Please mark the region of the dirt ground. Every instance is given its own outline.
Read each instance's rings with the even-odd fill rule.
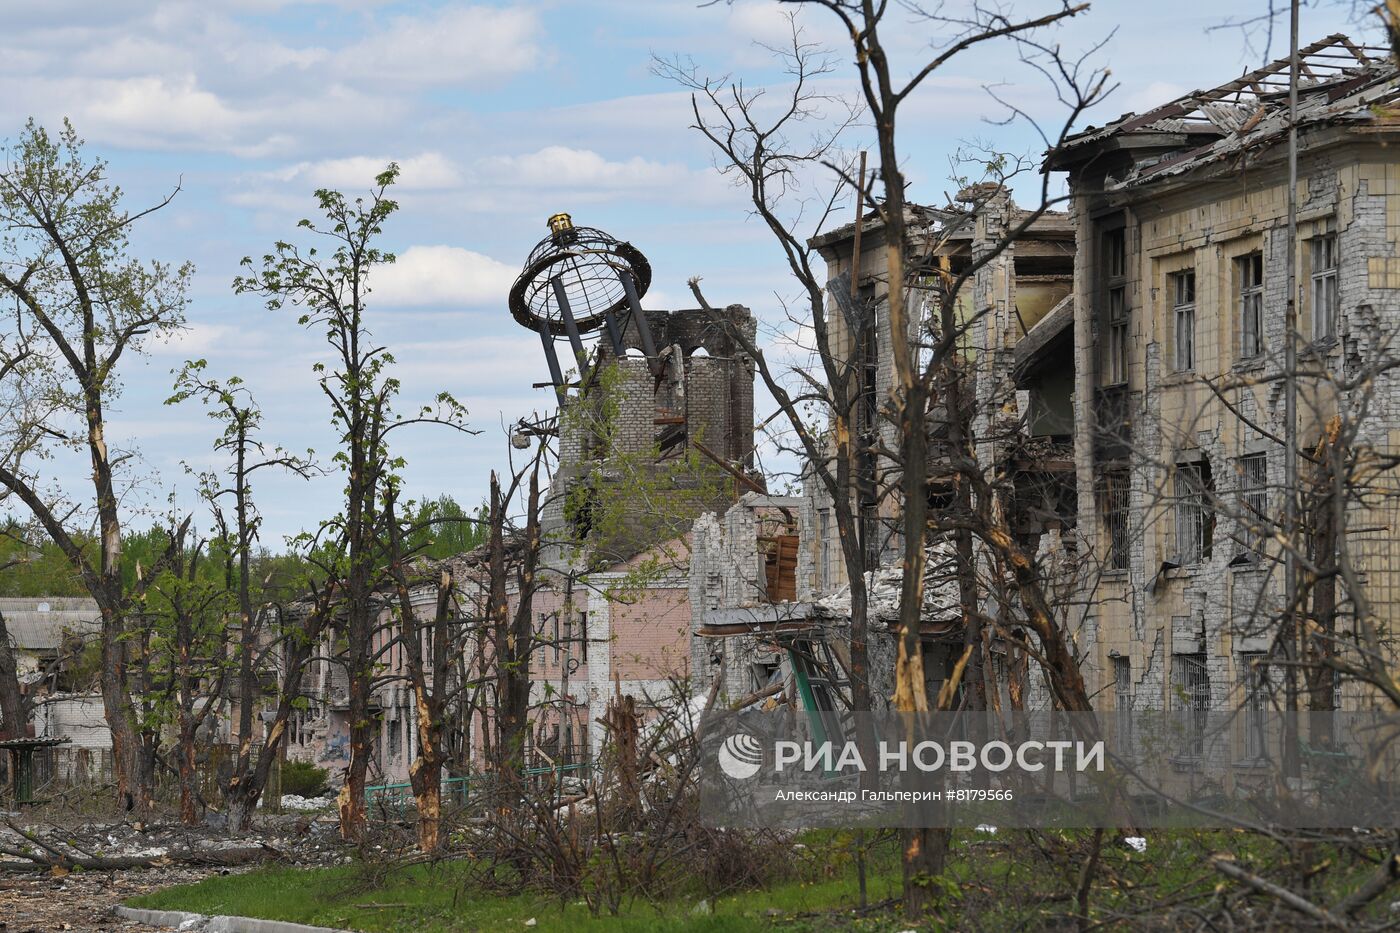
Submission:
[[[24,833],[70,855],[160,857],[168,853],[195,850],[216,852],[225,847],[266,846],[283,857],[302,865],[332,864],[345,858],[332,815],[291,813],[259,818],[252,833],[233,838],[214,826],[186,827],[170,822],[135,823],[94,821],[63,813],[27,812],[23,815],[0,811],[0,849],[7,852],[0,860],[0,933],[35,933],[151,930],[147,926],[117,919],[110,910],[127,898],[168,886],[193,882],[214,874],[249,870],[251,864],[231,867],[181,865],[176,861],[116,871],[75,870],[61,877],[18,857],[22,852],[36,850]]]
[[[149,931],[151,927],[120,920],[111,914],[112,908],[126,898],[171,885],[194,882],[222,870],[218,869],[169,867],[135,871],[105,872],[76,872],[61,878],[43,874],[18,873],[0,877],[0,933],[53,933],[58,930],[78,933],[107,933],[111,931]]]

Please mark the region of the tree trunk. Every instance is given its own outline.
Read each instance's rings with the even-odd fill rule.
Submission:
[[[409,775],[415,798],[418,815],[417,833],[419,849],[425,853],[437,852],[440,847],[441,803],[441,777],[443,760],[438,746],[429,751],[425,743],[410,769]]]
[[[176,751],[180,793],[180,819],[183,824],[192,826],[200,823],[198,810],[199,794],[199,779],[196,763],[196,737],[193,719],[190,711],[182,708],[179,715],[179,739]]]
[[[4,616],[0,613],[0,739],[26,736],[28,720],[24,699],[18,679],[17,664]]]
[[[366,808],[365,791],[369,760],[372,748],[374,721],[370,718],[369,705],[368,674],[363,672],[357,677],[354,672],[355,666],[352,661],[352,674],[350,678],[349,716],[350,722],[350,759],[345,782],[338,797],[341,837],[347,841],[357,841],[362,838],[366,822]]]
[[[105,718],[111,732],[115,784],[119,808],[138,817],[149,813],[152,801],[151,789],[146,785],[142,743],[138,735],[126,674],[126,644],[120,620],[112,610],[103,608],[100,684]]]

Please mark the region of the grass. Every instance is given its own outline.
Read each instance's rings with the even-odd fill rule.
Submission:
[[[581,900],[563,903],[544,894],[496,895],[473,889],[460,862],[417,866],[393,873],[379,886],[369,885],[359,865],[314,869],[275,867],[174,887],[133,899],[133,906],[279,919],[379,933],[454,933],[477,930],[598,931],[820,931],[824,930],[897,931],[913,926],[891,908],[856,919],[857,888],[847,833],[806,833],[789,879],[766,888],[723,895],[701,905],[700,888],[655,904],[638,901],[626,905],[618,916],[594,916]],[[939,905],[925,929],[967,929],[969,917],[985,930],[1062,928],[1075,912],[1074,894],[1091,833],[1084,831],[1048,831],[1034,835],[1005,829],[996,835],[958,831],[945,874],[935,879]],[[1149,831],[1147,853],[1133,851],[1112,833],[1107,835],[1091,898],[1091,919],[1119,929],[1171,929],[1170,908],[1183,903],[1207,904],[1223,879],[1209,864],[1211,854],[1228,853],[1252,870],[1267,873],[1290,858],[1286,849],[1262,837],[1231,831]],[[1305,861],[1320,868],[1311,894],[1323,905],[1336,902],[1373,866],[1322,845],[1307,852]],[[888,836],[871,854],[868,893],[871,904],[898,896],[900,885],[898,846]]]
[[[131,906],[257,917],[383,933],[455,933],[459,931],[526,929],[526,920],[535,919],[534,930],[585,933],[596,931],[661,931],[665,933],[783,929],[802,931],[828,928],[829,924],[814,912],[854,907],[858,900],[854,877],[787,883],[770,889],[725,896],[701,906],[699,897],[651,905],[634,902],[618,916],[594,916],[583,902],[564,903],[539,895],[498,896],[464,893],[460,870],[449,863],[435,867],[418,865],[396,874],[384,886],[365,891],[355,866],[315,869],[265,868],[242,874],[212,877],[196,884],[176,886],[130,900]],[[883,871],[871,879],[868,889],[872,901],[894,896],[898,889],[898,875]],[[865,930],[897,929],[891,916],[860,925]]]

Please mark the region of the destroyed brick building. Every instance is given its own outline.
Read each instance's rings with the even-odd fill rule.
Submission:
[[[1006,463],[1016,485],[1015,527],[1034,554],[1043,536],[1058,537],[1074,525],[1072,352],[1061,331],[1071,320],[1075,233],[1064,213],[1046,212],[1034,217],[1015,206],[1006,190],[994,185],[969,188],[952,208],[910,207],[908,253],[919,287],[912,290],[911,330],[926,322],[933,280],[942,271],[957,274],[974,258],[990,257],[959,295],[959,315],[969,328],[959,345],[976,385],[979,457]],[[802,704],[827,710],[844,702],[850,610],[847,573],[826,488],[809,478],[802,497],[745,496],[721,517],[706,517],[696,524],[691,584],[697,660],[726,658],[724,696],[736,701],[792,674]],[[856,458],[862,551],[870,571],[871,674],[874,703],[885,703],[893,691],[894,634],[899,602],[901,529],[896,499],[888,494],[898,472],[884,451],[897,448],[893,424],[881,413],[895,386],[886,285],[888,239],[878,218],[872,217],[835,229],[811,241],[826,262],[830,299],[827,315],[834,355],[858,368],[862,378],[853,433],[860,437]],[[921,630],[927,685],[934,696],[963,646],[962,616],[945,544],[932,547]],[[1017,357],[1023,340],[1040,348],[1035,359]],[[1024,224],[1026,228],[1003,250],[1001,240]],[[941,429],[933,422],[935,459]],[[936,483],[931,496],[946,494]]]
[[[597,755],[603,736],[598,724],[613,696],[631,696],[643,714],[684,691],[692,673],[689,528],[698,515],[728,507],[738,487],[753,487],[753,367],[732,335],[736,330],[753,337],[755,323],[748,309],[735,304],[714,314],[701,310],[660,311],[640,305],[651,274],[638,250],[587,228],[573,228],[566,217],[551,219],[552,234],[532,253],[517,289],[521,304],[533,308],[539,319],[561,321],[579,370],[567,377],[555,361],[551,328],[538,324],[560,406],[552,427],[558,438],[559,461],[542,516],[545,555],[533,607],[543,643],[533,687],[537,703],[557,698],[557,711],[544,726],[544,741],[571,759]],[[550,260],[551,255],[594,256],[609,249],[612,257],[603,269],[580,275],[576,259]],[[592,351],[584,350],[577,321],[590,322],[602,333]]]
[[[1074,294],[1075,446],[1079,530],[1101,562],[1080,644],[1090,688],[1109,689],[1118,708],[1224,707],[1238,704],[1265,672],[1275,641],[1284,574],[1264,543],[1279,535],[1284,491],[1284,438],[1288,437],[1282,379],[1289,252],[1297,262],[1300,377],[1297,434],[1300,451],[1315,449],[1330,418],[1365,415],[1357,440],[1382,453],[1393,453],[1400,416],[1400,389],[1387,374],[1348,386],[1371,362],[1386,355],[1399,322],[1400,153],[1396,148],[1400,79],[1388,50],[1366,49],[1337,34],[1303,48],[1298,110],[1297,241],[1288,242],[1288,59],[1081,133],[1050,155],[1046,169],[1068,172],[1077,242]],[[1396,594],[1396,489],[1378,487],[1348,537],[1375,603],[1393,605]]]
[[[732,337],[735,330],[753,336],[755,323],[748,309],[737,305],[719,311],[643,309],[651,269],[639,250],[596,229],[575,227],[566,214],[550,218],[551,233],[530,253],[510,301],[516,320],[540,334],[549,379],[537,387],[551,389],[559,406],[554,415],[516,425],[511,444],[521,450],[538,443],[555,443],[558,459],[541,505],[541,559],[531,606],[537,646],[530,657],[532,728],[529,751],[547,764],[574,765],[595,758],[604,739],[599,723],[614,696],[631,696],[641,715],[684,694],[691,671],[689,584],[690,525],[705,510],[722,510],[734,501],[736,484],[753,488],[753,367]],[[374,651],[381,667],[375,703],[379,725],[371,772],[375,781],[405,781],[417,747],[417,712],[407,685],[394,601],[386,597]],[[348,762],[347,678],[330,632],[308,675],[308,704],[289,725],[290,754],[335,769]],[[482,619],[486,589],[480,553],[450,559],[461,610]],[[493,713],[489,699],[448,735],[454,756],[485,767],[484,734]],[[472,676],[487,677],[480,642],[467,641],[462,668]],[[429,581],[411,588],[414,611],[430,615],[437,593]],[[554,341],[567,339],[566,366]],[[509,595],[513,609],[521,597],[512,584]]]
[[[1068,173],[1071,210],[1027,218],[998,185],[972,186],[949,208],[909,207],[910,328],[929,319],[919,286],[977,256],[992,256],[959,293],[959,315],[968,328],[958,350],[976,388],[971,413],[978,462],[1001,478],[998,503],[1025,552],[1035,556],[1064,609],[1062,620],[1096,704],[1105,709],[1223,709],[1254,702],[1277,653],[1283,561],[1262,544],[1279,535],[1284,480],[1282,359],[1287,251],[1297,251],[1302,364],[1297,439],[1304,453],[1316,447],[1330,418],[1364,418],[1357,440],[1382,457],[1395,453],[1400,391],[1382,364],[1400,327],[1400,157],[1395,154],[1397,71],[1390,56],[1335,35],[1302,50],[1298,240],[1287,243],[1287,60],[1074,136],[1048,156],[1044,170]],[[713,659],[727,654],[726,695],[740,698],[827,653],[838,704],[844,648],[840,593],[845,573],[822,489],[809,482],[807,495],[788,500],[749,496],[722,516],[698,522],[692,579],[693,631]],[[897,505],[885,491],[895,470],[876,451],[894,447],[893,424],[877,414],[893,388],[888,309],[882,302],[886,244],[879,221],[867,218],[857,256],[854,224],[813,240],[828,265],[829,323],[838,355],[860,368],[870,403],[860,406],[863,546],[872,567],[872,688],[877,704],[891,693],[892,650],[888,633],[898,598]],[[1390,606],[1397,596],[1396,489],[1386,481],[1371,488],[1345,539],[1375,603]],[[932,580],[923,625],[926,677],[934,694],[962,638],[958,601]],[[780,572],[772,539],[795,541],[797,558]],[[1004,690],[1008,656],[991,647],[992,676]],[[1346,639],[1346,593],[1335,598],[1339,638]],[[873,340],[850,340],[852,326],[871,327]],[[775,573],[796,572],[795,583],[774,589]],[[852,318],[851,305],[876,309],[864,323]],[[1047,702],[1031,677],[1029,703]],[[929,422],[936,459],[939,423]]]

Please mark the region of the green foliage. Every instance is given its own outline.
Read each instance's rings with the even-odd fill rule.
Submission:
[[[763,887],[728,887],[707,898],[709,910],[697,910],[703,887],[665,893],[638,891],[616,917],[591,915],[581,901],[562,902],[546,893],[502,894],[499,886],[479,888],[467,862],[446,860],[436,866],[414,865],[392,874],[382,888],[365,889],[353,865],[329,869],[271,868],[169,888],[133,899],[136,906],[252,916],[389,933],[405,930],[439,933],[485,929],[520,929],[532,918],[535,931],[855,930],[884,933],[918,928],[936,930],[1060,930],[1078,927],[1074,899],[1091,830],[1003,830],[995,835],[962,829],[955,833],[946,874],[935,880],[937,898],[932,917],[916,925],[902,915],[896,903],[902,887],[898,833],[868,832],[868,913],[853,917],[858,895],[853,840],[848,832],[816,831],[795,838],[786,875]],[[1239,831],[1148,830],[1147,851],[1138,854],[1113,833],[1106,836],[1089,903],[1089,927],[1168,930],[1199,927],[1202,913],[1220,900],[1222,876],[1208,868],[1212,855],[1226,854],[1251,871],[1273,877],[1298,867],[1297,843]],[[1307,892],[1315,903],[1329,904],[1354,891],[1389,853],[1389,835],[1380,832],[1361,858],[1356,848],[1313,842],[1307,863],[1316,867]],[[1357,928],[1384,923],[1391,898],[1381,897],[1358,918]],[[1260,901],[1258,919],[1282,916]]]
[[[312,762],[297,760],[287,760],[282,763],[281,768],[282,794],[287,795],[295,795],[309,798],[321,796],[326,790],[329,773],[328,769],[317,767]]]
[[[0,528],[0,566],[10,565],[0,574],[0,597],[85,597],[89,595],[84,583],[74,570],[69,560],[53,542],[32,526],[24,526],[11,519]],[[96,553],[95,543],[89,539],[83,542],[84,549],[93,557]]]
[[[451,497],[445,494],[433,499],[427,500],[408,510],[407,523],[411,530],[406,537],[406,546],[411,553],[435,559],[443,559],[467,552],[485,543],[488,536],[489,508],[483,503],[471,515]]]
[[[62,449],[80,451],[90,440],[85,434],[69,435],[53,428],[71,417],[82,424],[92,404],[109,405],[120,391],[116,368],[125,351],[139,353],[147,343],[165,338],[182,328],[193,266],[140,261],[129,254],[129,233],[133,222],[165,204],[134,213],[123,204],[123,191],[108,181],[106,161],[85,155],[84,144],[68,121],[56,136],[30,119],[16,141],[5,145],[0,167],[0,297],[12,312],[13,325],[0,334],[0,352],[6,360],[7,448],[15,475],[32,488],[43,472],[37,464]],[[68,511],[62,500],[48,508],[61,517]]]

